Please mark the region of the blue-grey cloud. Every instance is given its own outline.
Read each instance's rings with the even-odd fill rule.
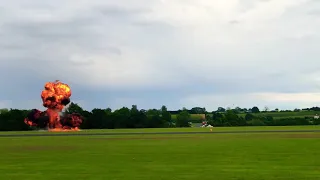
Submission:
[[[251,1],[232,1],[225,3],[214,1],[197,1],[137,0],[102,1],[96,0],[76,2],[70,0],[64,1],[48,1],[32,0],[24,2],[18,1],[0,1],[2,5],[0,12],[0,82],[4,87],[0,96],[0,106],[24,108],[41,107],[40,94],[45,82],[58,79],[70,84],[73,90],[72,99],[88,109],[99,107],[104,108],[108,107],[115,108],[136,104],[141,108],[159,108],[164,104],[173,109],[196,106],[205,106],[209,109],[232,104],[247,106],[251,105],[291,107],[309,106],[315,105],[316,92],[320,90],[319,67],[318,63],[320,41],[319,37],[320,22],[317,16],[320,6],[317,1],[305,0]],[[289,96],[293,98],[294,102],[288,100]]]

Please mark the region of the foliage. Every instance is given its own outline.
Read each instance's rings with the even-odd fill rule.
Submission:
[[[190,119],[190,115],[189,113],[185,108],[182,112],[181,111],[177,117],[176,126],[179,127],[189,127],[190,125],[189,123]]]
[[[179,127],[190,127],[190,122],[195,123],[200,123],[204,120],[206,120],[208,124],[218,127],[237,126],[279,126],[302,125],[320,125],[320,119],[316,119],[312,116],[319,114],[315,111],[311,111],[317,107],[296,111],[276,111],[260,112],[257,107],[249,108],[249,109],[237,107],[234,109],[219,107],[217,111],[207,112],[205,108],[195,107],[190,110],[185,108],[173,112],[177,114],[171,114],[172,111],[168,111],[167,107],[163,106],[159,109],[150,109],[148,110],[140,109],[134,104],[130,109],[125,107],[115,110],[111,110],[110,108],[102,109],[96,108],[90,111],[85,110],[76,103],[70,103],[70,104],[63,113],[79,113],[85,118],[81,126],[82,129],[108,129],[131,128],[156,128]],[[23,121],[24,119],[31,110],[5,109],[0,109],[0,131],[12,131],[31,130]]]

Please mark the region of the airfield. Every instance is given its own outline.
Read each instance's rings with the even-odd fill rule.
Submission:
[[[225,180],[282,180],[301,179],[316,180],[320,179],[320,152],[320,126],[295,126],[277,127],[263,126],[261,127],[214,127],[212,132],[207,128],[177,128],[155,129],[125,129],[103,130],[85,130],[73,132],[53,132],[37,131],[15,132],[0,132],[0,141],[1,145],[0,152],[0,179],[22,179],[31,180],[35,179],[42,180],[61,179],[96,180],[100,179],[161,180],[190,180],[199,179],[210,180],[214,179]]]
[[[121,135],[125,136],[126,135],[174,135],[198,134],[237,134],[258,133],[295,133],[293,132],[301,133],[320,132],[320,129],[313,129],[315,130],[309,129],[311,130],[254,130],[246,131],[242,130],[226,131],[201,131],[195,132],[197,131],[176,132],[175,131],[169,132],[118,132],[120,133],[114,132],[104,132],[84,131],[85,132],[79,131],[74,131],[76,132],[70,131],[54,132],[50,132],[46,130],[34,131],[32,132],[46,132],[44,133],[18,133],[0,134],[0,137],[25,137],[40,136],[44,137],[45,136],[104,136]]]

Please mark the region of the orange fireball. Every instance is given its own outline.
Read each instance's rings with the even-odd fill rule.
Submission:
[[[60,128],[61,126],[59,118],[59,112],[61,112],[66,105],[70,103],[71,91],[69,85],[63,83],[57,80],[54,82],[47,82],[44,87],[45,89],[42,91],[41,96],[43,102],[43,106],[47,108],[47,112],[49,116],[49,128]]]
[[[46,88],[42,91],[41,96],[43,102],[43,106],[48,108],[55,109],[60,109],[69,104],[71,95],[71,90],[69,86],[68,85],[58,81],[54,82],[47,82],[44,87]]]
[[[47,82],[44,87],[44,89],[41,93],[41,97],[43,102],[43,106],[48,109],[44,112],[34,109],[28,116],[24,121],[28,126],[33,126],[37,127],[47,126],[48,130],[55,131],[60,131],[68,129],[75,130],[79,130],[79,127],[82,122],[81,116],[77,114],[70,114],[64,117],[60,116],[59,114],[63,109],[66,105],[70,103],[71,91],[69,85],[63,83],[57,80],[54,82]],[[47,115],[48,119],[42,119],[46,117]]]

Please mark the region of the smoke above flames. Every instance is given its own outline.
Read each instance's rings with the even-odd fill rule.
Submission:
[[[82,122],[82,118],[80,114],[72,113],[74,114],[66,114],[61,112],[70,102],[70,98],[72,94],[71,89],[68,84],[63,83],[57,80],[53,82],[48,82],[45,84],[44,89],[41,93],[41,97],[43,102],[43,106],[47,108],[47,110],[43,112],[37,109],[33,109],[28,115],[25,119],[24,122],[28,125],[32,127],[42,128],[46,128],[53,131],[70,130],[78,130]]]

